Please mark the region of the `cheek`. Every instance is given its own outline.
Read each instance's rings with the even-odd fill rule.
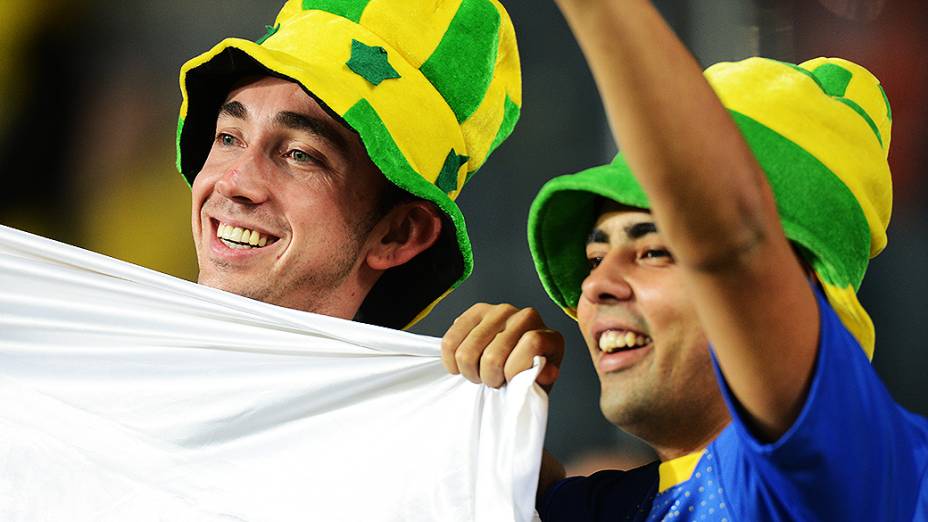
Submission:
[[[203,174],[199,174],[195,179],[191,187],[191,200],[192,220],[195,231],[201,217],[201,210],[211,190],[212,184],[208,182]]]
[[[691,365],[683,360],[695,358],[704,359],[708,356],[706,339],[695,309],[682,286],[675,281],[669,280],[665,284],[658,286],[651,286],[646,289],[639,289],[636,295],[641,306],[643,317],[652,336],[660,346],[657,356],[667,364],[675,367],[680,364]]]
[[[704,398],[717,393],[718,387],[712,365],[707,342],[703,336],[693,336],[683,347],[685,351],[681,353],[676,365],[675,373],[680,374],[679,383],[685,383],[686,393],[691,394],[693,399],[699,402],[704,402]]]
[[[347,213],[347,207],[342,204],[328,191],[328,187],[318,187],[318,190],[307,190],[303,187],[291,187],[294,191],[283,185],[275,192],[279,204],[278,209],[293,231],[294,237],[300,241],[311,241],[329,244],[340,239],[351,231],[346,222]]]
[[[347,190],[343,188],[340,192],[334,191],[323,194],[320,202],[325,208],[325,214],[333,227],[337,227],[342,233],[354,233],[358,231],[358,226],[368,221],[374,210],[373,202],[364,191],[356,190]]]
[[[209,160],[207,162],[194,179],[191,188],[192,197],[195,203],[201,203],[207,199],[209,195],[213,192],[215,184],[219,177],[215,168],[210,168]]]
[[[662,337],[664,349],[665,363],[675,367],[674,372],[683,373],[689,376],[683,382],[696,378],[702,379],[704,372],[710,379],[712,375],[707,341],[694,307],[690,306],[689,301],[678,301],[674,307],[666,307],[652,317],[652,326],[655,330],[663,333]]]
[[[204,175],[200,174],[195,179],[191,189],[191,216],[193,229],[196,231],[198,226],[202,225],[201,221],[203,220],[202,212],[206,203],[213,191],[213,183]]]
[[[367,188],[337,191],[325,194],[324,204],[327,205],[326,215],[330,216],[333,226],[337,224],[340,231],[347,234],[355,234],[368,231],[358,229],[363,224],[367,224],[374,213],[376,201]]]
[[[652,327],[671,327],[675,324],[680,324],[689,327],[696,316],[695,309],[680,279],[669,271],[660,277],[654,277],[649,284],[642,284],[636,285],[636,298],[645,312],[646,318]]]
[[[212,184],[206,180],[204,175],[201,174],[196,177],[192,186],[191,187],[191,196],[194,207],[198,207],[202,205],[203,202],[206,198],[210,190]]]
[[[588,337],[591,324],[595,317],[593,307],[581,297],[578,303],[576,311],[577,319],[581,334],[588,347],[592,346],[591,341]]]
[[[594,313],[592,305],[589,303],[581,296],[578,302],[576,310],[576,314],[579,326],[584,332],[590,324],[590,323],[594,318]]]

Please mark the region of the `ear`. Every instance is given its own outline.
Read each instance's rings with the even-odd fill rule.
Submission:
[[[369,267],[376,270],[385,270],[404,264],[432,246],[437,240],[441,232],[442,222],[438,209],[430,202],[418,200],[399,205],[390,211],[377,225],[371,235],[366,260]]]

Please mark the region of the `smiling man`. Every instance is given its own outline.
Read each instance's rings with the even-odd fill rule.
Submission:
[[[652,445],[660,461],[632,470],[604,470],[587,477],[562,478],[563,470],[551,459],[544,461],[538,507],[545,521],[626,520],[928,520],[928,421],[896,405],[869,363],[876,342],[873,323],[855,296],[871,258],[885,248],[892,196],[888,158],[893,114],[879,81],[866,68],[839,58],[817,58],[797,65],[761,58],[714,65],[703,72],[648,0],[557,0],[592,69],[622,152],[612,163],[548,181],[533,202],[529,218],[529,242],[538,274],[550,297],[577,321],[601,385],[600,407],[607,420]],[[528,354],[492,343],[467,358],[469,372],[493,379],[489,366],[504,367]],[[458,323],[482,325],[480,308]],[[448,351],[467,349],[452,342]]]
[[[703,73],[648,0],[557,0],[589,62],[623,152],[610,164],[547,182],[532,205],[528,237],[538,273],[550,297],[578,322],[601,385],[600,407],[609,421],[653,445],[661,461],[630,471],[606,471],[544,484],[539,506],[543,520],[921,520],[928,516],[928,421],[896,405],[870,365],[875,339],[873,324],[855,296],[870,259],[885,247],[892,195],[888,161],[892,113],[879,81],[862,66],[837,58],[818,58],[796,65],[760,58],[714,65]]]
[[[199,282],[258,300],[338,317],[352,318],[370,287],[383,270],[405,262],[434,242],[442,226],[437,213],[423,201],[408,204],[403,210],[410,223],[403,242],[383,242],[371,232],[382,216],[379,201],[387,191],[387,181],[369,159],[356,135],[334,120],[296,83],[272,77],[246,80],[232,91],[219,112],[215,139],[207,160],[193,184],[193,225],[200,269]],[[378,233],[393,224],[383,224]]]
[[[706,346],[707,340],[681,271],[674,268],[674,258],[658,231],[650,212],[604,199],[585,248],[590,273],[583,281],[575,313],[601,383],[600,408],[608,421],[647,441],[665,461],[683,455],[704,444],[728,423],[728,414],[719,395]],[[655,339],[661,344],[656,350]]]
[[[200,271],[199,283],[278,305],[395,328],[411,326],[469,275],[474,264],[463,218],[454,200],[493,150],[511,133],[520,112],[521,92],[519,62],[512,25],[502,5],[492,0],[433,2],[290,0],[283,6],[273,27],[258,42],[229,38],[184,65],[180,74],[183,99],[178,132],[178,168],[193,189],[192,226]]]

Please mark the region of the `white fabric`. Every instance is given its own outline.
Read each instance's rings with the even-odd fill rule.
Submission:
[[[273,306],[202,286],[3,226],[0,229],[0,521],[21,521],[377,521],[532,520],[548,400],[534,382],[540,363],[498,391],[447,374],[439,360],[439,340]]]

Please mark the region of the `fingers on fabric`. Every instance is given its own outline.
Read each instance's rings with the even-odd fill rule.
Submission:
[[[544,328],[526,332],[521,338],[507,361],[505,368],[505,376],[507,382],[520,372],[532,366],[534,357],[539,355],[546,357],[546,364],[535,380],[545,391],[550,392],[559,375],[559,368],[563,358],[565,346],[564,337],[557,331]]]
[[[449,372],[461,374],[470,381],[477,383],[482,382],[492,387],[499,387],[523,370],[531,368],[534,355],[541,355],[548,358],[551,369],[546,368],[539,377],[539,385],[549,385],[557,378],[557,369],[563,356],[563,340],[559,333],[547,329],[536,310],[530,308],[520,309],[508,304],[493,305],[477,304],[460,316],[444,336],[442,344],[442,359]]]
[[[506,329],[507,320],[519,310],[513,306],[506,304],[493,305],[482,303],[473,306],[459,318],[445,336],[449,350],[453,350],[454,362],[460,374],[474,383],[481,383],[481,359],[485,357],[490,361],[501,357],[503,363],[517,340],[513,340],[508,350],[501,342],[490,347],[498,335]],[[485,352],[492,351],[505,350],[505,354]],[[494,379],[488,385],[499,386]]]
[[[452,374],[461,374],[456,357],[458,349],[471,330],[480,323],[482,316],[483,310],[491,305],[480,303],[471,307],[456,319],[448,330],[443,336],[441,346],[441,353],[442,361],[447,370]]]

